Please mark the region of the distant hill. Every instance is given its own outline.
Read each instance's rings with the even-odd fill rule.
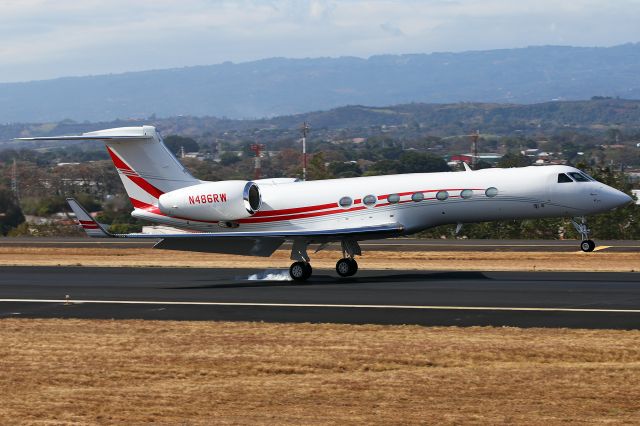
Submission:
[[[18,146],[9,140],[17,137],[74,134],[107,128],[148,124],[157,126],[165,135],[176,134],[198,137],[203,136],[224,140],[275,141],[299,137],[298,128],[304,120],[312,126],[311,138],[339,138],[342,133],[345,137],[379,135],[390,131],[394,137],[409,138],[427,135],[444,136],[463,134],[479,129],[484,133],[507,135],[511,134],[548,135],[572,129],[583,134],[601,134],[614,127],[628,134],[640,134],[640,100],[630,100],[601,97],[585,101],[557,101],[526,105],[477,103],[435,104],[416,103],[382,107],[359,106],[355,105],[295,115],[281,116],[267,119],[241,120],[189,116],[132,120],[121,120],[87,123],[66,120],[58,123],[0,125],[0,144]]]
[[[550,46],[470,52],[375,56],[368,59],[350,57],[305,59],[276,58],[238,64],[226,63],[215,65],[108,75],[62,78],[53,80],[0,84],[0,123],[59,121],[65,119],[97,121],[132,118],[165,117],[182,115],[239,118],[273,117],[356,104],[378,106],[415,102],[438,103],[467,102],[528,103],[544,102],[556,99],[569,100],[588,99],[595,95],[640,99],[640,43],[605,48],[587,48]]]

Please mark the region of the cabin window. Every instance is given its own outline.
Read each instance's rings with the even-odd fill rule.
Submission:
[[[400,200],[400,196],[397,194],[390,194],[387,198],[388,202],[392,204],[395,204],[399,202]]]
[[[559,173],[561,174],[558,174],[558,183],[570,183],[574,181],[570,178],[570,177],[563,173]]]
[[[463,189],[460,194],[461,198],[466,199],[468,199],[472,197],[473,195],[473,190],[469,189]]]
[[[575,181],[580,182],[587,182],[589,181],[585,176],[580,173],[574,172],[569,173],[569,174]]]
[[[447,191],[441,190],[436,193],[436,198],[441,201],[448,199],[449,195]]]
[[[411,197],[412,201],[417,202],[423,201],[425,197],[423,192],[417,192],[413,194],[412,195]]]
[[[344,208],[347,208],[352,206],[353,202],[352,198],[345,196],[346,197],[342,197],[339,201],[339,205]]]
[[[486,188],[485,195],[488,197],[494,197],[498,195],[498,189],[494,187],[491,187],[487,189]]]
[[[374,195],[370,195],[372,194],[365,196],[363,199],[363,203],[367,206],[374,206],[377,201],[377,197]]]

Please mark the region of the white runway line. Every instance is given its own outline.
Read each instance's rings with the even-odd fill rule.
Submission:
[[[73,305],[78,304],[114,304],[137,305],[166,305],[189,306],[226,306],[249,307],[283,307],[306,308],[337,308],[360,309],[396,309],[419,310],[449,310],[472,311],[518,311],[551,312],[598,313],[640,313],[640,309],[603,309],[581,308],[554,308],[532,307],[487,307],[465,306],[454,306],[402,305],[364,305],[342,304],[320,304],[286,303],[222,302],[200,302],[178,301],[145,301],[123,300],[71,300],[67,301],[63,299],[0,299],[0,303],[4,302],[13,303],[44,303]]]

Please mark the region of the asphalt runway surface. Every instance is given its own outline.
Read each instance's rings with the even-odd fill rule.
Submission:
[[[539,252],[543,251],[556,252],[572,252],[579,251],[579,241],[575,240],[503,240],[433,239],[393,238],[395,239],[373,240],[359,242],[363,250],[400,251],[414,252],[419,251],[526,251]],[[113,239],[77,238],[31,237],[33,238],[0,238],[0,247],[84,247],[107,248],[151,248],[158,240]],[[640,252],[640,241],[628,240],[596,240],[597,249],[609,252]],[[282,248],[287,250],[291,244],[285,243]],[[340,246],[336,243],[336,247]]]
[[[360,271],[356,277],[339,279],[333,270],[316,270],[309,282],[303,284],[287,281],[287,270],[147,268],[32,267],[0,267],[0,318],[75,318],[250,321],[373,324],[400,324],[480,326],[553,327],[615,329],[640,329],[640,275],[632,273],[488,272]]]

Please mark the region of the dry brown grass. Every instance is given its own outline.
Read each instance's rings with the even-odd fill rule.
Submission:
[[[459,269],[464,270],[577,271],[640,271],[640,256],[633,252],[611,252],[601,251],[589,253],[577,252],[462,252],[408,252],[366,251],[364,256],[357,258],[361,268],[366,269],[437,270]],[[291,264],[288,251],[279,250],[271,258],[261,258],[214,254],[159,250],[136,248],[53,248],[31,247],[0,247],[0,265],[79,266],[151,266],[248,268],[286,268]],[[341,256],[337,251],[324,251],[311,255],[314,268],[334,268],[336,260]]]
[[[28,320],[0,319],[0,424],[118,423],[131,424],[150,422],[165,424],[333,424],[510,423],[543,424],[608,422],[640,424],[640,331],[613,331],[494,328],[427,328],[416,326],[372,326],[199,322],[110,321],[90,320]]]

